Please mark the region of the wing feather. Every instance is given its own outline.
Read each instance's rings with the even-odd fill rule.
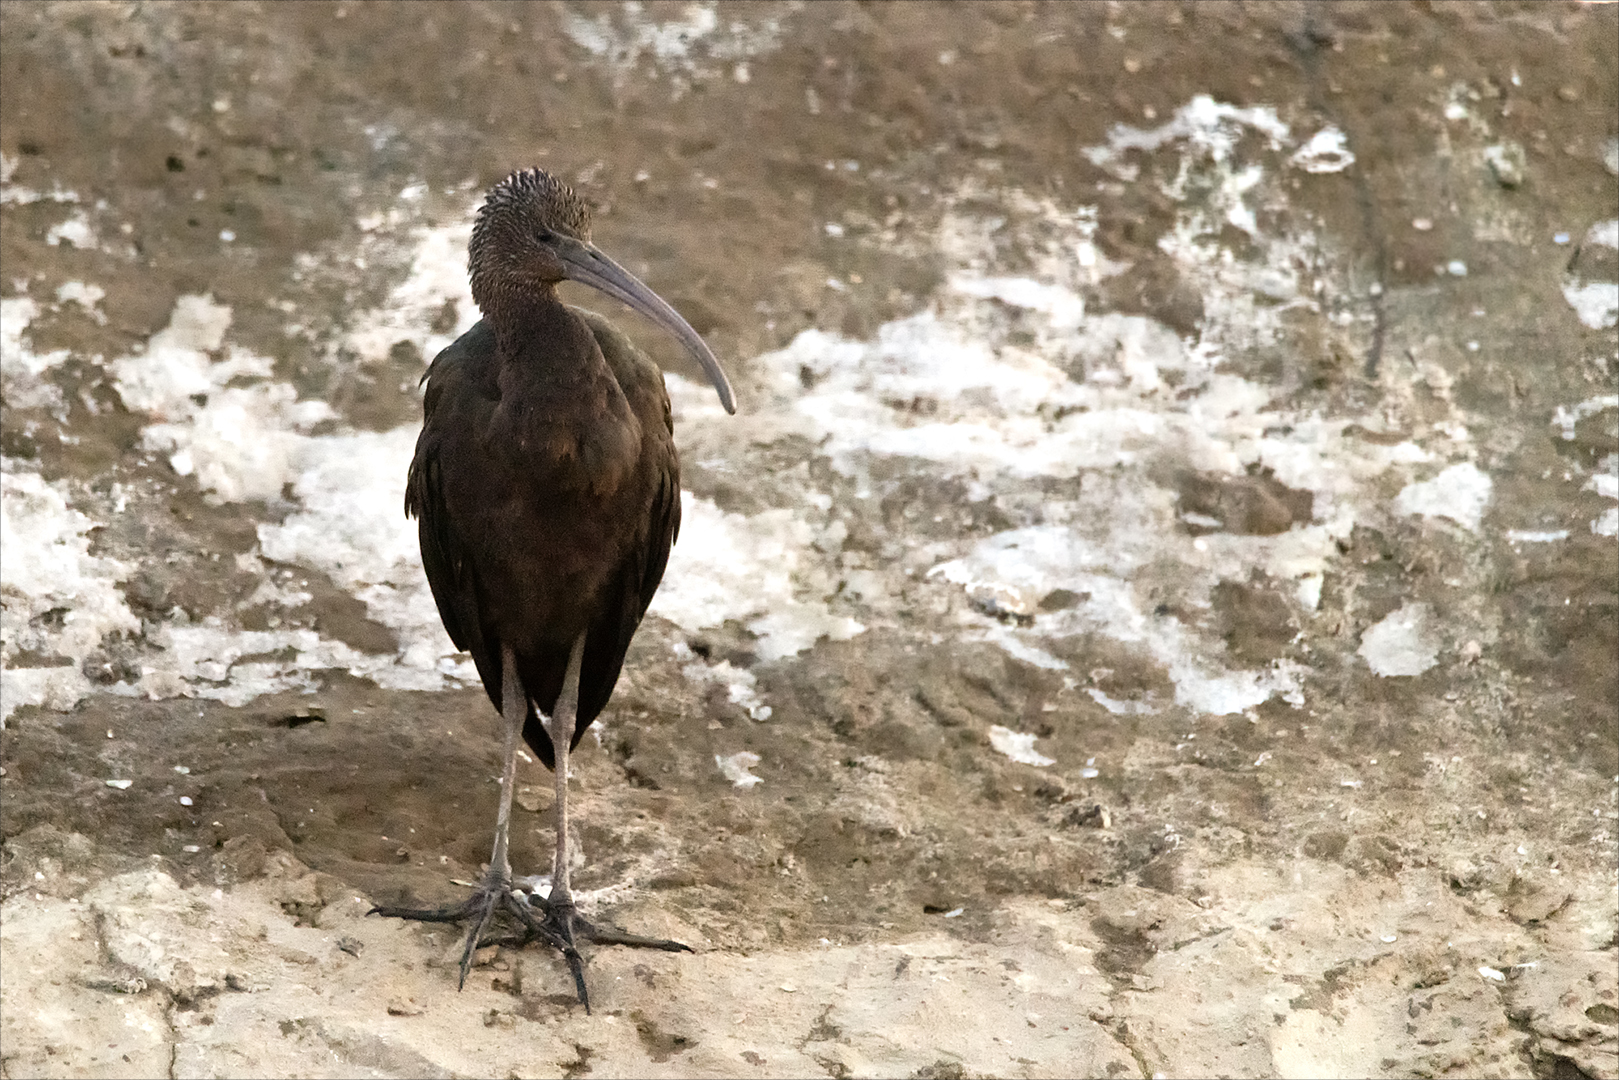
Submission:
[[[672,409],[660,369],[603,317],[587,310],[574,308],[590,328],[643,429],[644,462],[655,471],[655,487],[644,517],[645,527],[615,578],[614,595],[604,601],[588,635],[581,679],[580,722],[574,734],[575,743],[609,701],[629,645],[661,581],[680,522],[679,464],[673,441]]]
[[[483,362],[494,357],[493,333],[482,320],[435,357],[422,379],[428,385],[424,399],[424,423],[407,477],[405,515],[417,519],[423,567],[444,626],[456,648],[471,654],[488,697],[498,712],[502,707],[502,643],[480,616],[477,573],[446,506],[442,458],[447,433],[466,419],[448,414],[449,403],[465,403],[489,396],[477,387]],[[552,746],[530,700],[524,735],[548,767],[553,763]]]

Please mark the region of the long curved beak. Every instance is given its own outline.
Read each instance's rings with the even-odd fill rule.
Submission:
[[[733,391],[717,359],[698,333],[673,308],[646,285],[590,243],[559,236],[553,244],[553,249],[564,264],[568,278],[590,286],[622,302],[645,315],[675,336],[702,367],[716,390],[727,413],[734,414],[736,409]]]

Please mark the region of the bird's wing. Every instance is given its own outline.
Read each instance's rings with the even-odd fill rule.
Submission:
[[[661,370],[606,318],[587,309],[573,308],[584,320],[596,338],[605,359],[642,426],[646,440],[660,444],[663,452],[648,456],[659,463],[659,486],[648,514],[648,532],[637,567],[626,568],[633,576],[627,592],[638,599],[628,631],[633,633],[661,581],[673,542],[677,539],[681,516],[679,462],[674,446],[671,404]]]
[[[649,517],[649,531],[645,554],[640,571],[638,594],[639,602],[635,615],[637,625],[644,615],[662,579],[673,543],[678,537],[681,518],[681,504],[678,460],[671,454],[668,467],[661,477],[660,487]]]
[[[472,567],[446,507],[441,453],[447,432],[465,423],[465,418],[450,415],[450,409],[483,397],[467,383],[477,382],[479,357],[493,354],[493,333],[482,321],[437,355],[423,379],[428,385],[424,401],[424,423],[407,478],[405,514],[418,519],[420,544],[424,569],[445,628],[457,648],[472,655],[498,709],[501,666],[498,643],[486,642],[478,615],[477,588]]]
[[[576,742],[589,722],[604,708],[617,680],[627,648],[660,583],[679,527],[681,514],[678,456],[673,443],[672,411],[661,370],[622,333],[602,316],[584,309],[573,308],[589,326],[643,430],[643,439],[657,449],[642,456],[657,472],[657,483],[645,516],[645,531],[620,569],[615,600],[605,601],[588,637],[581,680],[580,721],[575,734]]]
[[[447,506],[443,454],[456,438],[464,440],[467,432],[487,430],[489,416],[500,399],[494,380],[496,351],[493,330],[482,320],[436,356],[425,375],[424,422],[407,479],[405,511],[418,519],[423,568],[446,630],[457,648],[472,655],[487,696],[498,712],[503,709],[502,641],[488,629],[480,614],[480,588],[475,565]],[[531,698],[526,704],[525,738],[547,768],[555,764],[551,744]]]

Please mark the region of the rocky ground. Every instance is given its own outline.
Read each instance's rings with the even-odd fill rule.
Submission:
[[[0,232],[4,510],[0,1074],[6,1076],[833,1075],[1619,1076],[1619,899],[1615,878],[1619,676],[1619,6],[1594,4],[194,5],[0,4]],[[583,293],[669,368],[687,492],[684,533],[612,704],[575,761],[581,901],[597,918],[692,943],[694,956],[591,950],[595,1015],[585,1016],[553,954],[490,947],[456,993],[457,934],[364,916],[371,902],[457,898],[488,855],[499,765],[496,716],[439,626],[400,503],[426,360],[477,318],[464,284],[464,241],[478,195],[515,166],[556,171],[592,203],[598,243],[674,303],[723,357],[742,405],[727,418],[674,344],[612,302]],[[513,851],[519,872],[546,868],[550,774],[523,762]]]

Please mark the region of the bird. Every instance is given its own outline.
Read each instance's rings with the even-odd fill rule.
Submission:
[[[660,369],[605,317],[561,301],[556,286],[566,279],[587,285],[642,313],[677,339],[704,370],[728,414],[736,411],[734,392],[717,359],[698,333],[667,302],[592,244],[588,208],[571,187],[540,168],[514,171],[489,190],[475,217],[468,250],[469,279],[481,320],[436,356],[425,373],[424,420],[407,477],[405,511],[417,521],[424,570],[444,626],[457,648],[471,654],[484,689],[504,720],[504,760],[493,849],[487,871],[466,902],[437,910],[378,905],[373,914],[430,922],[471,922],[459,967],[461,988],[490,921],[503,912],[522,928],[521,943],[543,940],[563,954],[585,1012],[591,1008],[577,941],[689,952],[680,942],[641,937],[589,923],[576,910],[570,883],[567,781],[569,754],[609,701],[631,641],[663,576],[681,522],[680,477],[670,401]],[[555,849],[549,893],[542,898],[515,887],[509,860],[510,817],[519,738],[555,773]]]

